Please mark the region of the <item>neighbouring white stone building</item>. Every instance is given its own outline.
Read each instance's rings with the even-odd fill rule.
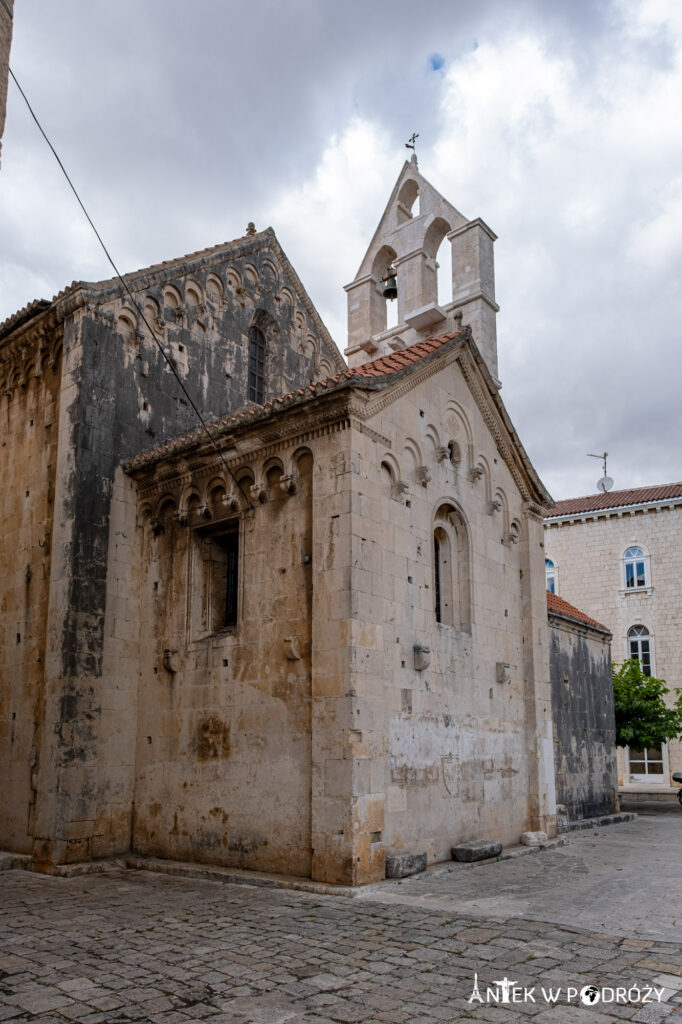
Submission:
[[[682,482],[603,493],[558,502],[545,520],[546,573],[548,589],[575,604],[613,631],[612,656],[615,664],[633,656],[640,660],[646,673],[665,679],[670,691],[682,686],[682,631],[680,627],[682,607]],[[667,800],[678,788],[672,781],[672,772],[682,771],[682,743],[677,739],[658,749],[618,751],[620,793],[630,801],[658,796]]]

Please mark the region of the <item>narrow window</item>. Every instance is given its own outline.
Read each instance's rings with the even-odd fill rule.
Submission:
[[[639,660],[644,674],[647,677],[651,676],[651,641],[648,629],[645,626],[637,625],[630,628],[628,632],[628,650],[630,658]]]
[[[454,614],[453,593],[457,591],[453,585],[453,571],[456,567],[452,565],[450,539],[446,531],[439,526],[434,532],[434,576],[435,610],[436,621],[446,625],[460,625],[455,622]]]
[[[250,327],[249,338],[248,396],[249,401],[254,401],[260,404],[264,402],[265,384],[265,339],[261,330],[257,326]]]
[[[625,578],[625,585],[626,589],[636,589],[646,587],[645,555],[643,550],[639,547],[631,547],[626,551],[624,556]]]
[[[435,612],[436,620],[439,624],[442,620],[441,615],[441,600],[440,577],[440,546],[438,537],[434,534],[434,578],[435,600]]]
[[[546,589],[554,595],[556,592],[556,571],[554,562],[546,557],[545,561],[546,583]]]
[[[238,616],[238,582],[239,538],[238,523],[223,531],[210,534],[205,540],[205,568],[208,576],[207,583],[208,613],[207,617],[209,631],[214,632],[236,625]]]

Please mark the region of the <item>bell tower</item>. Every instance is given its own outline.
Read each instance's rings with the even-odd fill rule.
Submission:
[[[461,323],[470,325],[474,339],[494,379],[498,383],[497,366],[496,315],[499,308],[495,302],[493,243],[497,237],[481,219],[468,220],[420,174],[416,154],[404,164],[378,227],[353,282],[345,286],[348,297],[348,346],[345,351],[351,367],[401,349],[433,335],[456,329]],[[439,305],[436,255],[444,238],[452,249],[452,291]],[[392,301],[385,293],[388,287],[388,296],[397,289],[398,324],[387,329],[387,302]],[[395,280],[385,280],[395,270]]]

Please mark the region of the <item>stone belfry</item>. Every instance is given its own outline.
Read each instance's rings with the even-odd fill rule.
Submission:
[[[474,339],[494,379],[498,382],[497,365],[496,315],[499,308],[495,301],[493,243],[496,237],[482,219],[468,220],[422,176],[415,155],[405,162],[380,222],[353,282],[345,286],[348,296],[348,346],[345,352],[351,367],[401,349],[431,336],[455,329],[461,324],[470,325]],[[439,305],[436,255],[444,238],[450,243],[452,251],[452,291]],[[385,275],[389,267],[395,268],[397,281],[398,324],[387,330],[387,300],[383,293]]]

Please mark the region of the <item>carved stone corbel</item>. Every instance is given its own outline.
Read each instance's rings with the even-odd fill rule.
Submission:
[[[471,482],[475,483],[480,480],[484,473],[483,467],[479,463],[478,465],[472,466],[470,470],[468,475]]]
[[[256,483],[250,486],[249,491],[252,498],[262,504],[267,501],[267,490],[263,483]]]
[[[449,459],[450,453],[450,449],[446,446],[439,446],[436,450],[436,458],[439,463]]]
[[[399,480],[392,484],[391,493],[392,498],[399,501],[409,490],[409,485],[407,481]]]
[[[165,649],[163,656],[163,666],[166,671],[171,674],[175,674],[179,669],[178,651],[174,649]]]
[[[297,483],[296,478],[292,475],[286,475],[281,478],[279,482],[280,488],[285,495],[293,495],[297,490]]]
[[[431,469],[425,465],[423,465],[416,468],[416,478],[418,483],[423,486],[426,486],[431,479]]]
[[[301,660],[301,656],[298,650],[298,638],[290,636],[291,637],[284,637],[283,640],[284,650],[287,660],[292,661]]]
[[[498,499],[491,499],[487,504],[487,511],[488,515],[492,516],[496,512],[501,511],[502,507],[502,502]]]

